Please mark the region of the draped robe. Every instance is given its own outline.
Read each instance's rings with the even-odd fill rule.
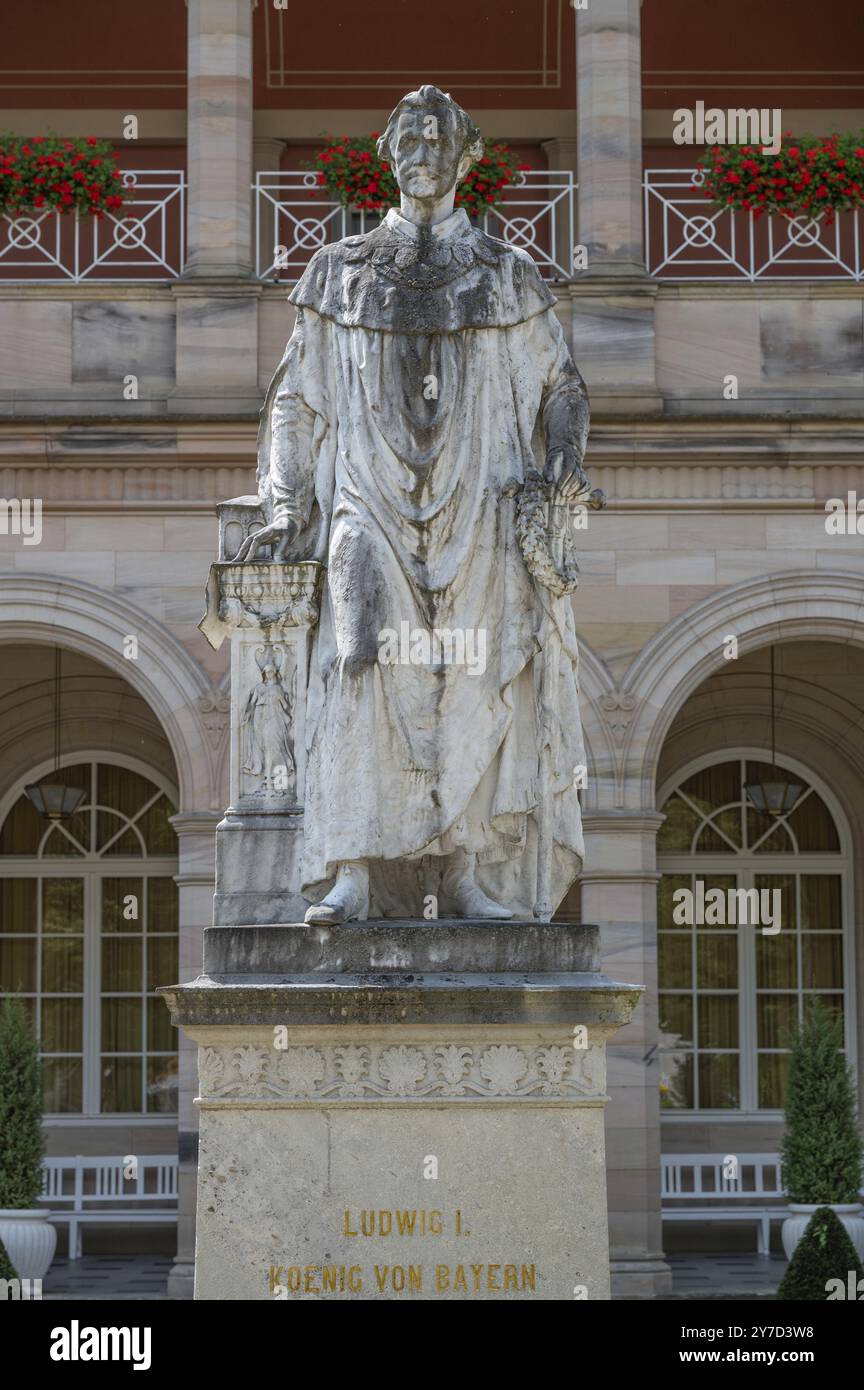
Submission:
[[[584,761],[578,698],[578,656],[569,598],[555,599],[528,574],[515,531],[515,490],[544,463],[547,448],[566,442],[584,451],[588,425],[587,397],[552,307],[554,300],[529,257],[473,228],[462,210],[423,232],[392,210],[376,231],[319,250],[290,297],[297,310],[296,327],[268,391],[259,432],[259,493],[267,519],[295,518],[300,530],[291,554],[300,559],[315,553],[326,565],[325,593],[314,639],[308,696],[303,889],[308,898],[322,897],[343,860],[370,860],[371,915],[423,916],[425,893],[435,893],[443,856],[460,847],[477,856],[477,882],[519,915],[530,916],[537,888],[536,806],[542,790],[553,798],[553,896],[558,903],[580,870],[584,843],[573,771]],[[541,789],[539,713],[543,646],[553,630],[555,766]],[[474,662],[405,660],[404,636],[438,630],[466,634]],[[399,658],[386,657],[386,633],[401,634]]]

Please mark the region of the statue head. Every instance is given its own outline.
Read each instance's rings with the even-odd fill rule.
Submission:
[[[279,680],[281,673],[281,663],[276,651],[268,646],[263,646],[256,649],[255,654],[255,660],[264,682],[271,683]]]
[[[436,201],[442,198],[464,178],[470,168],[483,155],[483,140],[479,129],[468,114],[446,93],[431,85],[424,85],[402,98],[391,114],[377,146],[379,156],[390,163],[401,191],[411,198]]]

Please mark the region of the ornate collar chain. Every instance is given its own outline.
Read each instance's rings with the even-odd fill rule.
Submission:
[[[463,210],[459,209],[442,223],[430,228],[417,227],[391,210],[380,226],[364,237],[353,238],[345,258],[348,263],[369,262],[380,275],[422,291],[439,288],[462,276],[479,262],[487,266],[495,265],[499,257],[494,243],[471,224]]]

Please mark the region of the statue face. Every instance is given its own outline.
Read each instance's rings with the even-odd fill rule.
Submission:
[[[457,125],[448,112],[438,108],[428,111],[419,108],[406,110],[401,113],[391,145],[397,182],[401,190],[410,197],[436,200],[444,197],[458,181],[463,150]]]

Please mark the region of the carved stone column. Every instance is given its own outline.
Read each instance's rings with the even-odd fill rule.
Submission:
[[[250,224],[250,188],[252,181],[252,0],[188,0],[188,248],[185,277],[249,276],[252,272]]]
[[[209,812],[184,812],[171,817],[178,839],[179,862],[176,880],[179,892],[179,972],[181,980],[193,980],[200,974],[204,932],[212,918],[213,886],[213,838],[218,816]],[[179,1098],[178,1121],[178,1148],[179,1170],[177,1252],[168,1279],[168,1296],[173,1299],[192,1299],[194,1287],[195,1228],[198,1142],[198,1115],[194,1103],[197,1092],[197,1049],[181,1031],[179,1038],[178,1084]]]
[[[646,985],[642,1006],[609,1048],[609,1086],[611,1098],[607,1123],[609,1213],[613,1292],[620,1298],[655,1298],[671,1291],[671,1273],[663,1253],[660,1190],[660,1158],[661,1146],[658,1042],[656,899],[656,835],[663,818],[659,813],[605,809],[585,814],[586,868],[581,879],[583,913],[602,927],[604,965],[620,978]],[[626,720],[630,709],[611,712]]]
[[[253,189],[252,224],[252,264],[260,263],[260,272],[263,276],[275,260],[279,216],[272,200],[276,195],[272,187],[268,196],[258,198],[256,207],[256,195]],[[256,178],[260,174],[273,174],[279,170],[282,157],[287,147],[285,141],[267,137],[255,137],[253,144],[253,171]]]
[[[554,214],[555,243],[558,263],[570,270],[573,264],[575,245],[578,241],[577,232],[577,192],[569,191],[567,196],[561,196],[562,190],[556,189],[553,194],[557,199]],[[544,141],[542,146],[550,173],[571,173],[575,184],[577,180],[577,141],[575,137],[558,138]]]
[[[303,834],[302,801],[305,771],[305,716],[311,632],[316,623],[323,567],[314,561],[278,565],[268,561],[237,565],[224,558],[212,566],[208,583],[208,612],[199,627],[215,649],[228,637],[231,643],[230,804],[217,830],[214,924],[222,925],[290,922],[302,918],[307,905],[300,892],[299,865]],[[220,506],[220,556],[233,555],[246,528],[260,524],[257,499],[241,499]]]
[[[592,0],[587,8],[576,10],[577,42],[578,179],[579,241],[588,248],[588,274],[644,275],[642,219],[642,116],[640,26],[640,0]]]
[[[577,242],[587,249],[587,267],[577,272],[568,294],[562,292],[563,318],[571,317],[571,348],[587,382],[596,414],[650,415],[662,413],[663,399],[656,383],[655,346],[655,300],[658,286],[646,273],[643,244],[640,0],[590,0],[589,7],[577,9],[577,133],[578,141]]]
[[[187,252],[183,276],[171,285],[176,305],[176,384],[169,400],[169,411],[183,413],[199,411],[205,415],[243,413],[258,408],[258,301],[262,288],[253,278],[251,223],[252,197],[252,0],[188,0],[188,83],[187,138],[188,155]]]

